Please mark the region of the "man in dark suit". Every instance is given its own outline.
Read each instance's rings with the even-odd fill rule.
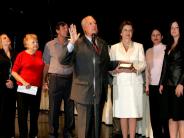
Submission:
[[[100,134],[102,106],[103,105],[102,98],[103,92],[105,92],[108,83],[107,78],[107,72],[110,67],[108,68],[110,61],[108,50],[108,46],[106,44],[102,39],[97,36],[98,30],[96,20],[91,16],[87,16],[82,19],[81,23],[84,35],[77,40],[74,45],[68,45],[66,55],[61,60],[63,65],[69,61],[74,65],[72,88],[71,93],[71,97],[75,102],[76,107],[78,115],[78,138],[99,138]],[[69,32],[72,39],[77,37],[76,28],[71,26]]]

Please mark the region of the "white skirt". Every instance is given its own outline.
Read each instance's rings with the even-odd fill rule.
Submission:
[[[143,115],[143,84],[135,84],[134,82],[134,85],[121,85],[123,84],[115,85],[113,87],[113,117],[122,118],[141,118]]]

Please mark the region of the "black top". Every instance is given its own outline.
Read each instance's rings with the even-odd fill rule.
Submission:
[[[166,52],[163,67],[161,79],[161,84],[163,84],[171,86],[175,86],[179,84],[180,84],[184,85],[184,43],[178,43],[175,48],[171,50],[169,54],[168,55],[168,51],[171,49],[166,49]]]
[[[12,51],[10,51],[11,58],[10,60],[6,54],[3,49],[0,49],[0,86],[4,86],[6,82],[6,80],[10,79],[15,82],[15,78],[14,80],[13,76],[11,76],[11,68],[13,65],[14,59],[15,61],[16,53]]]

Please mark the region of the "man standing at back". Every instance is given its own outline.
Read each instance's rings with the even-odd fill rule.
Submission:
[[[64,22],[58,22],[56,26],[56,30],[57,36],[56,38],[46,43],[43,55],[43,59],[45,63],[43,79],[43,84],[44,82],[43,88],[46,89],[48,88],[49,96],[49,132],[50,138],[57,138],[58,136],[59,122],[59,116],[62,100],[64,100],[64,133],[63,131],[64,138],[71,138],[72,136],[72,131],[74,127],[74,103],[70,98],[71,91],[72,77],[73,67],[70,65],[62,65],[59,60],[61,57],[65,47],[69,44],[69,42],[67,38],[68,36],[68,29],[69,31],[68,25]],[[70,40],[70,42],[72,41],[74,40]]]

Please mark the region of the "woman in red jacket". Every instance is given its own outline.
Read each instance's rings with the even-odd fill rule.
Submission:
[[[17,97],[18,118],[18,119],[20,138],[27,138],[28,136],[28,127],[27,123],[28,113],[28,109],[30,112],[30,125],[29,138],[33,138],[37,137],[38,133],[38,124],[37,124],[39,113],[40,108],[41,90],[42,82],[42,78],[44,63],[42,60],[42,52],[37,49],[39,48],[37,36],[34,34],[26,34],[23,41],[24,45],[26,49],[18,54],[12,69],[12,73],[13,77],[17,80],[18,88],[21,86],[25,87],[25,89],[23,89],[23,92],[19,92],[22,90],[18,89],[17,92],[18,90]],[[34,91],[31,91],[33,87],[38,88],[35,94],[31,93]]]

